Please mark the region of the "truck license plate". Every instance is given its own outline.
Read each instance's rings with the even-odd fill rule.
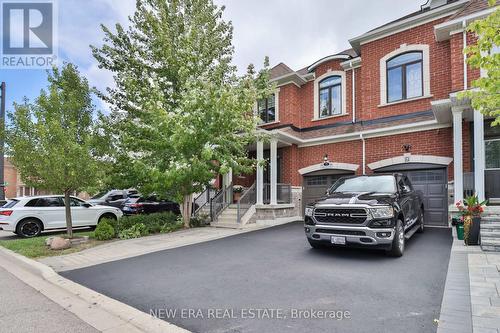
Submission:
[[[346,240],[345,237],[332,236],[331,238],[331,242],[332,244],[336,244],[345,245],[346,244]]]

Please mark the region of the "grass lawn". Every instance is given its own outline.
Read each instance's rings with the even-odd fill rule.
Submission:
[[[30,258],[37,258],[51,256],[56,256],[80,251],[110,241],[99,241],[90,237],[88,242],[83,244],[77,245],[65,250],[52,250],[47,246],[45,244],[45,240],[49,237],[66,234],[63,232],[57,233],[43,234],[37,237],[24,239],[25,238],[20,238],[5,240],[0,240],[0,245],[10,250]],[[91,231],[78,231],[74,232],[74,236],[89,236],[94,233]]]

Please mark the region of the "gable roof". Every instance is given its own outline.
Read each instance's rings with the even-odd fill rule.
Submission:
[[[287,74],[293,73],[294,71],[285,64],[282,62],[270,69],[270,79],[275,79],[283,76]]]
[[[436,2],[434,7],[425,5],[419,10],[409,14],[391,22],[385,24],[349,40],[350,43],[358,53],[362,43],[382,38],[391,34],[397,31],[407,30],[413,26],[427,22],[432,19],[449,15],[450,16],[463,8],[471,0],[448,0],[442,4],[438,1]]]
[[[490,7],[487,0],[470,0],[467,4],[445,21],[434,26],[436,41],[441,41],[449,39],[454,31],[462,30],[464,25],[478,19],[481,19],[498,9],[499,0],[497,0],[495,7]]]
[[[490,8],[488,4],[488,0],[472,0],[460,10],[449,18],[448,21],[462,17],[464,17],[477,12]],[[498,5],[498,0],[496,2]]]

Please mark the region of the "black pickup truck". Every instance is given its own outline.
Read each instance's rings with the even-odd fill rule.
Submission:
[[[421,197],[414,190],[409,180],[404,174],[395,174],[346,177],[340,178],[327,192],[326,196],[305,208],[305,232],[310,245],[314,248],[329,246],[346,246],[376,248],[385,249],[389,255],[400,257],[404,254],[405,240],[410,238],[414,233],[424,231],[424,208]]]

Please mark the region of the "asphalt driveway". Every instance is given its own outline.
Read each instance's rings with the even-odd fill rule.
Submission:
[[[195,332],[435,332],[437,327],[433,320],[439,316],[452,240],[450,229],[426,229],[425,234],[416,234],[407,244],[405,255],[401,258],[386,257],[383,252],[342,249],[313,250],[305,240],[302,223],[292,223],[268,229],[238,235],[204,243],[148,254],[142,256],[61,273],[68,278],[148,313],[154,311],[162,318],[170,317],[168,321]],[[318,310],[343,312],[323,312],[325,319],[308,317],[321,315]],[[296,318],[300,313],[303,318]]]

